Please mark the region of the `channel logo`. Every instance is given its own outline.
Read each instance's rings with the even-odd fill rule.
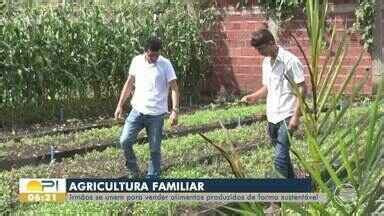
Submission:
[[[19,179],[19,198],[20,202],[64,202],[66,195],[66,179]]]

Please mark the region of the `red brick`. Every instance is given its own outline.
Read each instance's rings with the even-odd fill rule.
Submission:
[[[260,85],[262,82],[262,78],[260,77],[246,76],[244,77],[237,77],[237,80],[241,82],[248,83],[250,87],[251,86],[259,83]]]
[[[238,31],[226,31],[223,33],[225,33],[227,40],[238,40]]]
[[[368,57],[370,56],[368,52],[364,50],[360,47],[356,47],[352,46],[353,47],[348,47],[347,50],[346,57],[359,57],[362,51],[363,53],[363,57]]]
[[[254,48],[250,47],[245,47],[247,48],[242,48],[241,51],[241,55],[239,56],[260,56],[259,54]]]
[[[242,83],[242,85],[240,87],[241,90],[247,93],[249,93],[254,92],[262,87],[262,85],[261,80],[250,81],[246,80],[239,79],[238,82],[238,83]]]
[[[303,54],[298,47],[287,47],[287,49],[295,55],[300,58],[303,57]],[[308,56],[309,52],[309,49],[307,47],[303,47],[304,50],[303,50],[306,56]]]
[[[250,33],[259,29],[265,24],[265,18],[260,15],[247,14],[233,16],[227,15],[218,23],[213,32],[201,34],[206,38],[215,39],[217,47],[215,49],[216,56],[214,62],[214,69],[217,74],[221,76],[221,82],[237,82],[241,89],[255,88],[256,85],[261,85],[261,63],[263,58],[250,45]],[[337,81],[339,87],[345,78],[345,74],[350,70],[360,54],[362,47],[360,43],[361,37],[358,33],[352,33],[345,43],[349,48],[345,59],[344,59],[341,76]],[[289,26],[289,30],[296,38],[304,49],[307,57],[309,53],[309,41],[305,27],[305,18],[302,15],[294,20]],[[345,27],[349,27],[354,23],[353,13],[342,13],[338,14],[331,14],[327,20],[330,24],[336,21],[336,25],[339,33],[345,31]],[[370,55],[365,50],[363,58],[356,72],[354,79],[356,82],[364,77],[372,67],[372,60]],[[304,66],[305,62],[301,52],[300,52],[296,43],[283,32],[279,37],[279,43],[282,44],[299,57]],[[370,92],[372,83],[368,81],[362,92]],[[218,4],[234,4],[233,0],[228,1],[221,0]],[[309,83],[308,69],[305,67],[305,74],[307,82]],[[325,56],[322,56],[319,66],[324,63]],[[232,81],[225,80],[225,76],[228,76]],[[384,16],[382,25],[384,26]],[[346,0],[343,3],[351,0]],[[340,38],[341,34],[337,36]]]
[[[368,71],[369,73],[370,67],[363,66],[359,66],[356,68],[355,75],[361,74],[362,75],[367,73]],[[352,65],[350,66],[343,65],[340,70],[340,75],[344,75],[349,74],[352,70],[353,66]]]
[[[246,56],[243,56],[239,57],[235,57],[231,58],[231,61],[233,65],[261,65],[262,61],[263,58],[260,56],[252,56],[250,57]]]
[[[261,67],[259,66],[233,66],[232,71],[237,74],[246,74],[255,73],[259,71],[261,71]]]
[[[265,22],[263,21],[246,21],[245,25],[244,23],[245,27],[244,28],[251,31],[255,31],[260,29],[264,27]]]
[[[343,63],[343,65],[352,65],[356,64],[356,63],[358,59],[357,55],[356,57],[348,57],[344,58]],[[370,67],[372,63],[372,59],[369,57],[363,57],[360,62],[359,65],[367,67]]]
[[[360,41],[361,39],[361,35],[358,33],[351,33],[350,36],[350,40],[353,41]]]
[[[247,73],[239,74],[235,74],[236,77],[241,78],[256,79],[261,79],[262,77],[262,75],[261,70],[258,70],[254,71],[250,71]]]
[[[224,31],[239,30],[241,29],[241,23],[243,22],[239,21],[235,21],[237,22],[224,22]]]
[[[242,56],[242,48],[230,48],[232,49],[228,49],[228,56],[233,57]]]
[[[265,17],[261,16],[263,15],[259,15],[249,16],[249,17],[237,15],[232,15],[234,16],[228,16],[224,17],[223,21],[225,22],[236,21],[251,21],[264,22],[266,21]]]
[[[261,83],[262,79],[263,78],[255,73],[253,74],[251,74],[240,76],[237,77],[238,80],[241,80],[247,83],[255,83],[259,82]]]
[[[225,33],[227,37],[228,40],[249,40],[251,36],[252,31],[226,31]]]
[[[246,46],[246,42],[241,40],[227,40],[226,39],[225,44],[228,48],[241,48]]]

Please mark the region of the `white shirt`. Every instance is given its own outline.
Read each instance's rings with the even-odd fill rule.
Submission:
[[[266,108],[268,121],[275,124],[293,115],[296,107],[296,96],[294,95],[294,91],[289,82],[284,75],[285,74],[292,80],[297,84],[302,82],[306,79],[304,79],[303,67],[298,58],[290,52],[286,50],[279,46],[278,50],[278,54],[274,63],[271,66],[271,57],[267,57],[263,60],[262,67],[262,84],[267,87],[268,91],[267,96],[267,104]]]
[[[135,77],[135,88],[133,96],[131,102],[132,108],[144,114],[149,115],[159,115],[168,112],[168,104],[169,82],[176,79],[175,71],[170,61],[164,57],[160,56],[155,63],[150,64],[146,59],[144,53],[133,58],[129,70],[129,74]]]

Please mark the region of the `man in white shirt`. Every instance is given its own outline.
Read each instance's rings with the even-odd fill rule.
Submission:
[[[268,29],[262,29],[252,33],[251,44],[261,55],[265,57],[262,64],[262,87],[252,94],[244,96],[241,100],[248,103],[253,103],[262,98],[266,97],[267,108],[266,108],[268,124],[268,132],[275,149],[274,167],[284,178],[294,178],[294,173],[289,152],[290,145],[288,137],[288,133],[296,129],[299,125],[300,109],[299,102],[289,81],[293,81],[302,93],[306,90],[302,64],[295,55],[279,46],[276,45],[274,37]]]
[[[126,159],[126,166],[129,177],[137,178],[140,177],[140,172],[135,154],[132,146],[136,143],[137,135],[145,127],[149,140],[150,152],[150,159],[146,178],[160,178],[161,148],[160,150],[164,120],[164,116],[168,111],[168,99],[169,87],[171,90],[172,108],[169,119],[171,126],[177,125],[177,118],[179,102],[179,93],[175,71],[170,61],[164,57],[160,55],[161,41],[156,38],[152,38],[147,41],[144,53],[133,58],[129,70],[128,77],[122,90],[118,104],[114,115],[116,119],[121,118],[123,113],[122,106],[131,93],[134,85],[135,88],[131,102],[132,109],[125,121],[120,139],[120,143],[124,151],[124,155]]]

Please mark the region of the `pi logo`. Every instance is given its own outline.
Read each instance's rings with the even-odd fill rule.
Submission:
[[[50,179],[46,178],[48,179],[20,179],[19,182],[19,193],[61,193],[66,192],[66,183],[65,179]]]
[[[58,192],[58,186],[59,188],[58,181],[59,180],[32,180],[27,183],[27,191],[30,192]]]

